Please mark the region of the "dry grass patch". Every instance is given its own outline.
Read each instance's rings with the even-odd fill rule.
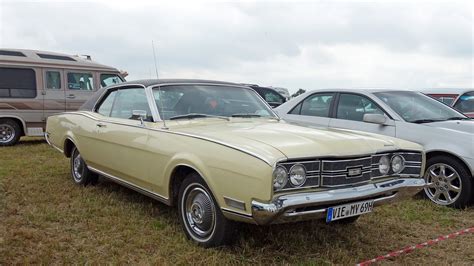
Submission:
[[[474,208],[457,210],[436,206],[425,200],[417,199],[379,208],[372,214],[366,215],[353,225],[328,225],[319,221],[263,227],[243,224],[240,228],[240,237],[234,246],[216,249],[202,249],[186,240],[178,222],[176,210],[116,184],[103,180],[96,186],[81,187],[74,185],[69,176],[69,161],[39,139],[26,139],[14,147],[0,148],[0,264],[25,263],[72,263],[76,264],[106,262],[116,263],[217,264],[268,264],[283,263],[316,265],[325,264],[353,264],[409,245],[414,244],[462,229],[474,226]],[[446,241],[434,246],[385,262],[399,264],[472,264],[474,260],[474,233]]]

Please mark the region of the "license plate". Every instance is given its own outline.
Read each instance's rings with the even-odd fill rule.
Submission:
[[[368,201],[364,201],[337,206],[328,208],[326,220],[326,222],[329,222],[346,218],[372,212],[374,203],[373,199]]]

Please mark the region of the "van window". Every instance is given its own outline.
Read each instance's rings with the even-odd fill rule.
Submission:
[[[101,87],[104,87],[121,83],[123,81],[120,76],[119,76],[115,74],[101,74],[100,77],[100,83]]]
[[[7,98],[34,98],[37,96],[36,85],[36,78],[34,69],[20,68],[0,68],[0,97]]]
[[[49,89],[61,89],[61,77],[60,72],[56,71],[46,71],[45,77],[46,81],[46,88]]]
[[[71,90],[81,90],[92,91],[94,88],[94,84],[93,75],[90,73],[70,72],[67,75],[68,84],[68,88]]]

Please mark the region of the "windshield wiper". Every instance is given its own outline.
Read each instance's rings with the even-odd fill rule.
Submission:
[[[261,115],[250,113],[235,113],[237,114],[232,114],[231,117],[237,117],[248,118],[257,117],[261,117]]]
[[[174,116],[169,118],[169,120],[186,119],[205,118],[218,118],[223,119],[229,121],[229,118],[224,116],[210,115],[206,114],[194,113],[188,113],[190,114],[180,115]]]
[[[470,118],[466,117],[451,117],[449,118],[445,119],[447,120],[470,120]]]
[[[424,123],[439,122],[444,120],[427,119],[420,119],[418,120],[410,121],[411,123],[415,123],[420,124]]]

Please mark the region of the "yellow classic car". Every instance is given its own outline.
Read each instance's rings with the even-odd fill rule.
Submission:
[[[124,83],[99,90],[79,111],[60,114],[48,118],[45,136],[49,144],[71,159],[71,173],[73,181],[79,185],[96,184],[99,175],[117,182],[169,205],[177,206],[181,223],[188,238],[205,247],[227,244],[235,235],[236,221],[262,225],[310,219],[324,219],[328,222],[354,222],[360,215],[371,212],[375,206],[412,196],[426,186],[422,177],[425,156],[420,145],[394,138],[346,130],[316,129],[287,124],[278,117],[267,103],[251,88],[233,83],[202,80],[145,80]]]

